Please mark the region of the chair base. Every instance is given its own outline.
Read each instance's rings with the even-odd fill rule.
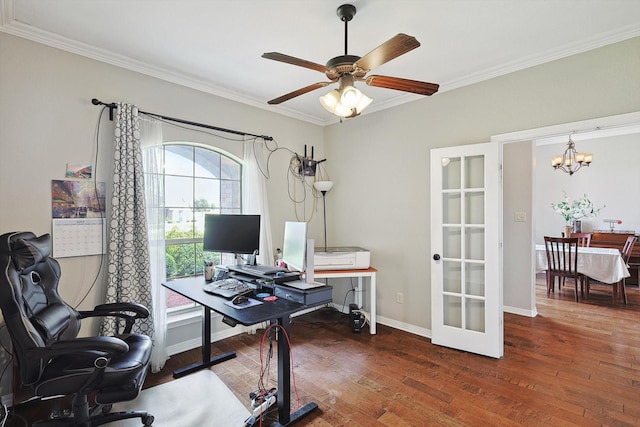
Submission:
[[[88,396],[82,392],[73,396],[72,414],[58,417],[53,417],[47,420],[41,420],[34,423],[32,427],[62,427],[66,426],[81,427],[94,427],[125,419],[140,418],[143,426],[151,426],[154,420],[154,416],[145,411],[132,411],[108,412],[112,409],[112,404],[98,404],[90,408],[88,404]]]
[[[154,416],[144,411],[123,411],[92,416],[90,419],[83,423],[78,423],[73,416],[38,421],[33,424],[33,427],[61,427],[65,426],[82,427],[94,427],[121,420],[135,418],[140,418],[143,426],[151,426],[154,420]]]

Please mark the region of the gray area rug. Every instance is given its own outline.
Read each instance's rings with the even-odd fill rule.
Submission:
[[[250,415],[249,411],[217,376],[214,372],[206,369],[186,376],[142,391],[138,397],[133,401],[114,404],[112,411],[145,410],[155,416],[154,427],[226,427],[243,426],[245,421]],[[141,427],[140,418],[105,424],[110,427]]]

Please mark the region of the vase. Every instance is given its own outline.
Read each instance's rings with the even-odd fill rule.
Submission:
[[[571,236],[571,233],[573,233],[573,225],[567,225],[565,226],[564,237],[568,237],[567,238]]]

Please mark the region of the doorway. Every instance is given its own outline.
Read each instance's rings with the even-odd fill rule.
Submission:
[[[545,188],[537,188],[536,170],[547,167],[557,174],[565,173],[552,170],[549,159],[536,157],[536,144],[544,140],[563,138],[568,141],[568,135],[579,132],[586,136],[590,133],[591,139],[600,138],[604,135],[615,136],[623,134],[640,134],[640,111],[621,115],[570,123],[494,136],[490,140],[502,144],[503,162],[503,207],[504,299],[503,304],[505,312],[532,317],[537,316],[536,299],[536,286],[534,249],[541,219],[540,209],[546,202],[535,196]],[[598,151],[595,151],[593,164],[584,173],[590,172],[597,167]]]

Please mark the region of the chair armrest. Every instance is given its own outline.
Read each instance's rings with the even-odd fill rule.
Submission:
[[[136,314],[135,318],[147,318],[150,314],[149,310],[142,304],[131,302],[118,302],[98,305],[91,311],[80,311],[81,315],[88,315],[85,317],[105,316],[123,313],[126,312],[132,312]]]
[[[123,333],[131,333],[131,331],[136,319],[144,319],[149,317],[150,313],[148,309],[142,304],[130,302],[117,302],[98,305],[91,311],[79,311],[81,318],[96,317],[108,317],[108,316],[120,318],[125,320],[125,327]]]
[[[27,350],[26,354],[28,358],[48,358],[66,355],[84,353],[98,355],[97,353],[105,353],[100,356],[110,357],[126,353],[130,348],[123,340],[113,337],[99,336],[101,337],[86,337],[69,340],[63,340],[55,342],[45,347],[38,347]]]

